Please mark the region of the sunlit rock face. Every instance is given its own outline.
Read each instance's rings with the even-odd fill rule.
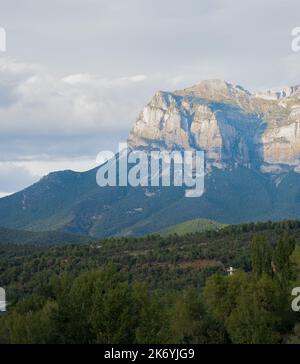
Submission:
[[[263,173],[279,173],[286,170],[293,170],[300,173],[300,90],[300,86],[286,87],[279,91],[266,91],[253,94],[238,85],[233,85],[220,80],[208,80],[189,88],[172,92],[157,92],[140,114],[129,136],[128,141],[132,148],[149,148],[191,150],[205,150],[207,167],[227,168],[237,165],[260,169]]]

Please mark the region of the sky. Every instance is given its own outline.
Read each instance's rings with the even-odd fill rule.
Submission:
[[[157,90],[171,91],[193,85],[204,79],[218,78],[241,85],[251,91],[300,84],[300,52],[292,52],[292,28],[300,27],[300,0],[179,0],[0,0],[0,26],[6,30],[7,52],[0,52],[0,197],[20,190],[39,180],[42,176],[52,171],[68,169],[79,171],[87,170],[97,165],[97,154],[103,150],[116,150],[118,142],[124,142],[138,115]]]

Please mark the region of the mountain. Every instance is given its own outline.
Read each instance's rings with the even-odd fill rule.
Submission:
[[[179,224],[168,227],[160,231],[159,234],[163,236],[167,236],[172,234],[183,235],[191,233],[203,232],[212,230],[216,231],[226,226],[227,225],[221,224],[212,220],[204,219],[193,219]]]
[[[17,230],[5,228],[0,228],[0,246],[8,244],[25,245],[25,244],[32,245],[46,246],[51,245],[77,244],[85,243],[90,242],[95,240],[88,236],[84,236],[73,234],[61,232],[54,231],[34,232]]]
[[[185,149],[205,150],[207,167],[225,168],[237,165],[257,169],[264,173],[279,173],[289,171],[299,172],[300,164],[300,86],[290,87],[278,92],[269,91],[252,94],[240,86],[234,85],[218,80],[202,81],[199,85],[179,91],[171,92],[158,92],[140,114],[129,137],[129,142],[132,147],[156,147],[168,149]]]
[[[128,138],[129,147],[148,150],[152,148],[171,150],[204,150],[206,163],[205,180],[205,193],[199,198],[186,198],[184,187],[99,187],[96,183],[97,168],[80,174],[70,171],[51,173],[32,186],[13,195],[0,199],[0,226],[34,231],[54,230],[100,237],[115,235],[140,235],[159,231],[165,228],[188,220],[201,218],[210,219],[223,223],[237,223],[262,220],[274,220],[300,218],[300,130],[300,86],[286,87],[282,90],[251,93],[240,86],[217,80],[209,80],[187,89],[171,92],[157,92],[138,117]]]

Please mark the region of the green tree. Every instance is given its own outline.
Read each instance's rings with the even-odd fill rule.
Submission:
[[[258,281],[253,279],[242,290],[237,300],[237,306],[232,312],[228,320],[227,325],[228,332],[233,343],[242,344],[262,344],[275,343],[279,342],[281,337],[280,333],[281,317],[282,298],[277,285],[268,275],[263,275]]]
[[[62,333],[61,339],[63,342],[76,343],[99,343],[103,344],[126,343],[134,342],[135,318],[133,314],[134,304],[132,296],[132,290],[125,275],[118,273],[112,266],[108,266],[98,271],[82,273],[74,281],[69,293],[66,298],[60,301],[60,312],[57,318],[57,324]]]
[[[266,239],[263,235],[255,235],[252,241],[250,246],[251,254],[251,258],[252,270],[255,276],[259,277],[265,274],[272,276],[272,250],[270,245]]]
[[[153,291],[151,292],[144,283],[139,282],[134,284],[133,288],[133,292],[135,312],[134,314],[137,320],[138,324],[136,328],[136,343],[145,344],[168,343],[170,339],[169,326],[170,322],[169,321],[168,311],[170,310],[170,305],[172,305],[174,300],[174,296],[167,293],[162,294],[162,292]]]
[[[274,263],[274,268],[276,277],[280,285],[281,289],[287,289],[289,280],[291,280],[293,276],[293,272],[291,258],[293,253],[295,249],[295,240],[286,233],[284,233],[277,243],[275,248],[273,257]]]
[[[48,301],[44,303],[43,307],[35,311],[31,310],[23,313],[23,306],[19,311],[19,307],[17,307],[8,315],[2,318],[1,317],[0,332],[0,343],[21,344],[30,344],[39,343],[37,344],[55,343],[56,340],[55,335],[54,317],[58,310],[58,307],[56,303],[52,301]],[[30,303],[34,305],[33,299],[30,299]]]
[[[170,320],[170,343],[187,344],[225,343],[227,339],[226,334],[218,322],[210,317],[206,310],[200,294],[198,290],[190,288],[185,290],[180,294],[178,295],[173,307],[169,310]]]
[[[213,275],[207,279],[206,284],[204,288],[203,293],[204,302],[210,315],[218,322],[222,323],[225,325],[228,318],[233,309],[235,308],[237,303],[237,299],[243,286],[247,284],[248,278],[248,274],[241,272],[237,272],[232,276],[227,276],[216,273],[218,274]]]

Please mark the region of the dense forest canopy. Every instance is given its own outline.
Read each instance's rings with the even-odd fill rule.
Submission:
[[[6,288],[9,304],[7,313],[0,317],[0,343],[211,343],[300,343],[300,316],[291,309],[291,289],[300,285],[300,221],[285,221],[278,223],[271,222],[230,226],[214,231],[164,237],[153,235],[140,238],[113,238],[87,244],[49,247],[40,246],[0,244],[0,285]],[[234,273],[231,277],[227,271],[229,267],[234,267]]]

